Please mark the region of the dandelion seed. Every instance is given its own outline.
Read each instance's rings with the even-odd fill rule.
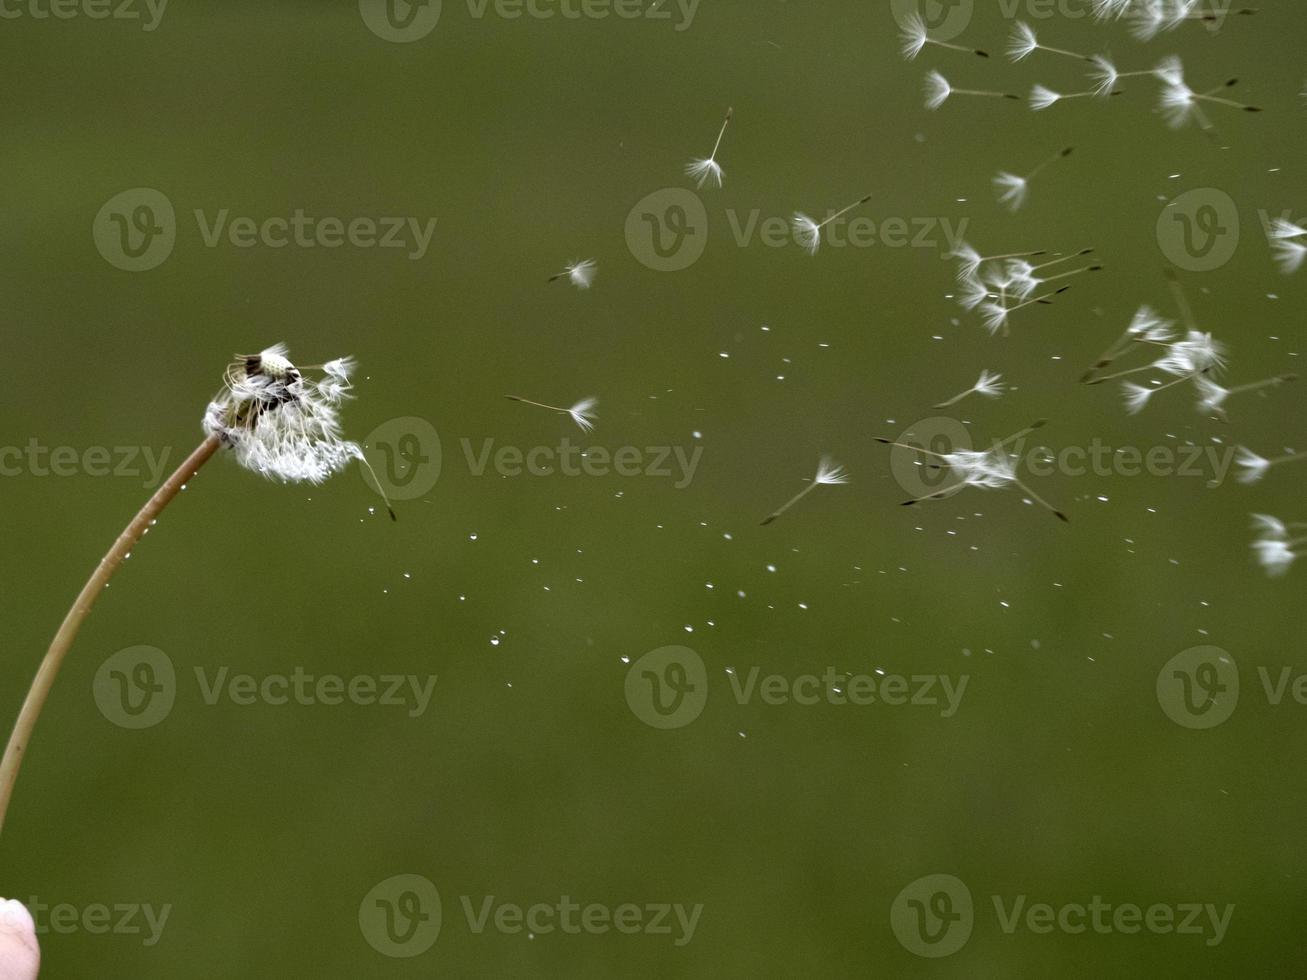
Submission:
[[[978,56],[988,58],[988,53],[984,51],[941,41],[930,38],[924,19],[918,13],[913,13],[906,19],[900,34],[902,54],[906,60],[914,60],[927,45],[974,54]]]
[[[1038,50],[1056,54],[1082,61],[1093,61],[1092,56],[1087,55],[1041,44],[1034,30],[1024,22],[1018,20],[1009,41],[1008,56],[1013,62],[1019,62]]]
[[[1014,212],[1020,209],[1028,199],[1029,182],[1049,166],[1073,153],[1073,148],[1069,147],[1040,164],[1023,177],[1005,171],[998,174],[993,182],[1001,203]]]
[[[1037,257],[1047,254],[1045,250],[984,256],[965,241],[959,244],[948,256],[957,259],[961,262],[957,277],[959,281],[974,277],[984,263],[1011,259]]]
[[[793,232],[798,243],[811,255],[815,255],[821,246],[821,230],[828,224],[869,201],[872,195],[869,194],[852,204],[833,214],[821,222],[817,222],[803,212],[796,212],[793,217],[792,224]]]
[[[1006,337],[1009,332],[1009,321],[1011,314],[1036,304],[1045,305],[1051,305],[1054,297],[1066,291],[1072,287],[1066,286],[1053,292],[1029,299],[1010,307],[997,303],[990,303],[982,304],[981,309],[985,326],[992,336],[1001,330]]]
[[[1222,421],[1229,421],[1224,406],[1232,396],[1279,386],[1297,380],[1297,375],[1286,374],[1260,381],[1227,388],[1202,375],[1193,379],[1199,395],[1197,406],[1199,411]]]
[[[937,110],[953,95],[999,98],[1020,101],[1020,96],[1008,93],[993,91],[963,89],[955,88],[940,72],[933,70],[927,73],[925,81],[926,109]]]
[[[1071,93],[1060,93],[1040,84],[1036,84],[1032,88],[1029,99],[1030,107],[1035,111],[1042,111],[1061,101],[1079,98],[1092,98],[1103,94],[1112,95],[1120,94],[1114,90],[1102,94],[1097,88],[1087,91]]]
[[[592,411],[597,405],[597,399],[591,397],[583,399],[569,408],[565,408],[549,405],[517,396],[507,394],[506,398],[513,401],[549,410],[561,415],[567,415],[585,432],[592,432],[597,415]]]
[[[1128,13],[1134,0],[1092,0],[1094,16],[1099,20],[1120,19]]]
[[[1277,466],[1307,458],[1307,453],[1291,453],[1272,458],[1267,458],[1259,455],[1244,447],[1239,447],[1236,456],[1236,464],[1242,471],[1238,477],[1239,482],[1245,484],[1254,484],[1260,481],[1271,468]]]
[[[1283,219],[1278,219],[1273,222],[1269,235],[1271,246],[1280,269],[1285,275],[1293,274],[1300,270],[1307,257],[1307,243],[1294,240],[1307,237],[1307,228]]]
[[[1008,446],[1018,443],[1031,433],[1044,426],[1047,421],[1041,419],[1024,429],[996,443],[988,451],[961,450],[950,453],[942,453],[878,436],[875,441],[912,452],[939,462],[932,465],[947,469],[954,478],[953,482],[933,493],[905,501],[903,506],[912,506],[928,501],[943,499],[966,487],[993,489],[1014,486],[1020,489],[1037,504],[1048,510],[1065,523],[1069,520],[1065,514],[1054,507],[1020,480],[1016,470],[1016,463]]]
[[[709,158],[692,160],[685,168],[686,174],[697,181],[696,185],[699,189],[704,187],[705,183],[712,182],[718,188],[722,187],[724,174],[722,167],[716,161],[716,156],[719,150],[727,128],[732,120],[733,108],[728,109],[716,142]]]
[[[552,282],[566,278],[579,289],[589,289],[597,273],[597,263],[592,259],[587,259],[582,261],[569,264],[565,267],[564,271],[549,277],[548,282]]]
[[[849,479],[843,466],[836,463],[828,456],[823,456],[820,460],[816,474],[808,486],[760,522],[762,526],[769,525],[800,501],[809,493],[818,486],[827,485],[841,485],[849,483]]]
[[[1237,85],[1238,79],[1232,79],[1210,91],[1202,93],[1196,92],[1185,83],[1182,64],[1178,58],[1171,58],[1163,62],[1156,71],[1164,86],[1160,98],[1160,107],[1163,117],[1171,128],[1182,128],[1193,117],[1205,131],[1214,132],[1214,127],[1201,110],[1199,103],[1219,104],[1253,113],[1262,112],[1260,107],[1242,103],[1214,94]]]
[[[996,373],[992,374],[987,370],[982,370],[978,380],[974,385],[963,392],[944,402],[934,405],[935,409],[947,408],[960,402],[974,393],[989,398],[1000,398],[1007,386],[1002,382],[1002,375]]]

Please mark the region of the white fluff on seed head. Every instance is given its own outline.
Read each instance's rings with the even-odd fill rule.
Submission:
[[[321,483],[354,460],[364,460],[360,445],[342,438],[337,406],[349,395],[352,360],[344,357],[324,364],[322,380],[306,379],[289,359],[285,345],[277,344],[255,355],[237,360],[229,366],[224,387],[208,405],[203,421],[204,430],[230,448],[241,466],[267,477],[288,482]]]

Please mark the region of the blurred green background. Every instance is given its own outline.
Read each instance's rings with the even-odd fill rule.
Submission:
[[[956,409],[981,442],[1047,416],[1046,445],[1294,447],[1307,422],[1301,387],[1235,401],[1229,426],[1204,419],[1178,390],[1129,418],[1112,386],[1079,387],[1078,375],[1147,302],[1175,317],[1155,228],[1168,199],[1194,188],[1219,188],[1237,202],[1241,242],[1220,269],[1181,274],[1201,323],[1232,347],[1231,379],[1248,382],[1298,367],[1305,280],[1277,272],[1258,214],[1304,207],[1303,8],[1279,2],[1214,31],[1192,23],[1147,45],[1081,16],[1081,5],[979,4],[961,39],[992,50],[989,61],[936,49],[905,63],[890,2],[711,0],[665,20],[507,18],[447,0],[434,31],[406,44],[379,37],[355,3],[170,3],[154,31],[131,19],[19,15],[0,24],[4,66],[0,294],[4,446],[147,447],[177,463],[199,439],[199,419],[230,355],[286,340],[301,363],[352,353],[363,366],[345,424],[353,439],[402,417],[428,420],[444,446],[439,479],[389,521],[355,470],[319,488],[273,485],[221,458],[204,469],[119,574],[82,632],[38,727],[0,844],[0,893],[46,904],[171,906],[163,934],[44,933],[45,977],[1295,976],[1302,971],[1302,705],[1267,703],[1255,668],[1304,670],[1301,570],[1271,581],[1248,559],[1250,511],[1307,521],[1301,472],[1276,470],[1255,487],[1185,478],[1053,475],[1036,486],[1072,516],[1065,527],[1012,491],[966,494],[910,511],[876,435],[896,435],[989,367],[1015,390]],[[23,467],[2,479],[5,727],[61,617],[97,559],[148,494],[145,476],[41,475]],[[995,339],[950,299],[954,269],[935,248],[737,247],[730,222],[836,209],[870,191],[864,216],[967,220],[967,238],[985,251],[1096,247],[1107,268]],[[1161,122],[1154,79],[1128,78],[1109,102],[1075,101],[1037,114],[1014,102],[953,100],[936,114],[922,108],[922,76],[935,66],[964,88],[1083,90],[1082,65],[1043,53],[1015,66],[999,56],[1015,15],[1031,20],[1047,44],[1114,55],[1123,71],[1182,54],[1196,90],[1236,77],[1260,117],[1212,107],[1229,149]],[[1229,932],[1213,947],[1198,936],[1003,933],[989,897],[1035,902],[1233,903]],[[459,898],[530,905],[566,895],[581,903],[703,903],[691,942],[664,935],[476,934]],[[820,674],[825,670],[970,676],[961,708],[737,703],[727,674]],[[437,218],[430,250],[205,246],[194,211],[206,215]],[[635,203],[662,188],[691,188],[681,169],[710,150],[727,104],[736,114],[722,147],[725,188],[700,192],[711,223],[703,258],[674,273],[644,266],[624,227]],[[430,706],[205,704],[193,672],[439,677]],[[459,443],[551,447],[565,436],[582,445],[703,448],[695,478],[473,474]],[[1206,642],[1228,649],[1243,677],[1240,707],[1223,726],[1196,732],[1169,721],[1154,694],[1158,670],[1179,651]],[[977,902],[972,939],[950,958],[920,959],[895,940],[889,907],[906,884],[938,871],[959,876]],[[623,694],[630,663],[669,643],[691,646],[707,666],[708,701],[697,721],[672,731],[646,726]],[[106,657],[140,643],[164,650],[177,672],[176,704],[158,725],[132,731],[111,722],[91,694]],[[98,252],[91,226],[106,201],[140,186],[159,190],[176,210],[175,249],[148,272],[120,270]],[[370,945],[359,905],[396,874],[428,878],[444,900],[439,940],[419,956],[391,958]],[[1077,152],[1037,178],[1024,211],[1002,211],[989,184],[997,170],[1024,171],[1068,144]],[[770,528],[757,521],[803,486],[824,451],[848,465],[851,485],[820,489]],[[596,394],[600,421],[589,438],[564,418],[503,400],[506,393],[562,405]],[[594,256],[601,270],[590,292],[543,281],[566,261]]]

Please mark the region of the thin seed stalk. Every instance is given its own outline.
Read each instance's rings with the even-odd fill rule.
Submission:
[[[1,833],[21,763],[36,724],[61,666],[77,634],[97,599],[118,569],[158,516],[222,445],[217,436],[209,435],[157,490],[122,532],[88,579],[63,621],[40,665],[20,712],[0,763],[0,829]]]

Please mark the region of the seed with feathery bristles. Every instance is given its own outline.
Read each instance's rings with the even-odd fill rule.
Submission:
[[[1301,536],[1294,540],[1293,533],[1307,529],[1307,523],[1287,523],[1270,515],[1252,514],[1252,528],[1257,535],[1251,546],[1259,565],[1272,577],[1282,576],[1299,556],[1299,550],[1307,545],[1307,537]]]
[[[1236,464],[1242,471],[1237,479],[1244,484],[1253,484],[1259,482],[1272,467],[1307,459],[1307,453],[1289,453],[1274,457],[1264,457],[1245,447],[1239,447],[1236,454]]]
[[[1225,405],[1232,396],[1274,388],[1297,380],[1297,374],[1285,374],[1255,382],[1229,387],[1223,386],[1203,374],[1193,379],[1199,396],[1197,407],[1200,412],[1224,422],[1228,422]]]
[[[1092,61],[1094,57],[1063,49],[1044,45],[1039,42],[1035,31],[1023,21],[1017,21],[1009,41],[1008,56],[1014,62],[1021,61],[1038,50],[1060,55],[1082,61]]]
[[[924,19],[919,14],[914,12],[905,19],[900,35],[901,51],[905,59],[910,61],[915,59],[926,45],[969,53],[988,58],[988,53],[982,50],[971,48],[930,38]]]
[[[997,489],[1015,485],[1034,502],[1048,510],[1065,523],[1069,520],[1065,514],[1051,505],[1019,479],[1013,454],[1007,447],[1020,441],[1047,423],[1042,419],[1002,440],[998,441],[987,451],[959,450],[948,453],[942,453],[920,446],[876,436],[875,441],[937,461],[933,465],[947,469],[954,480],[942,489],[904,502],[903,506],[913,506],[927,501],[943,499],[967,487],[986,489]]]
[[[550,405],[513,395],[505,395],[508,400],[541,408],[563,415],[569,416],[584,432],[592,432],[597,415],[592,411],[597,405],[597,399],[590,397],[581,400],[567,408]]]
[[[796,495],[761,521],[761,525],[766,526],[773,522],[800,501],[809,493],[818,486],[829,485],[842,485],[850,482],[843,466],[836,463],[830,456],[823,456],[820,460],[816,474],[808,485]]]
[[[960,89],[955,87],[938,71],[933,70],[927,73],[925,81],[926,107],[931,110],[939,109],[952,95],[998,98],[1020,101],[1020,96],[1003,92],[982,90]]]
[[[1002,374],[992,373],[987,370],[982,370],[977,381],[969,388],[954,397],[932,406],[936,409],[943,409],[956,404],[973,394],[978,394],[988,398],[1000,398],[1007,386],[1002,381]]]
[[[719,188],[723,185],[724,170],[715,159],[719,150],[727,128],[731,121],[733,114],[733,108],[728,108],[726,115],[712,152],[708,158],[692,160],[685,168],[686,175],[697,180],[696,186],[701,189],[709,181]]]
[[[1073,148],[1069,147],[1041,163],[1026,175],[1021,176],[1005,171],[1000,172],[992,181],[999,196],[999,201],[1014,212],[1020,209],[1028,198],[1029,182],[1050,165],[1068,156],[1073,152]]]
[[[821,231],[827,225],[870,200],[872,195],[868,194],[852,204],[832,214],[822,221],[818,222],[803,212],[796,212],[792,219],[792,229],[797,243],[812,255],[816,254],[821,244]]]
[[[597,274],[597,263],[592,258],[577,262],[569,263],[563,271],[549,277],[547,281],[552,282],[566,278],[579,289],[589,289]]]
[[[1285,219],[1276,219],[1272,224],[1269,234],[1270,243],[1281,272],[1287,275],[1293,274],[1300,270],[1307,257],[1307,242],[1299,240],[1307,237],[1307,228]]]

